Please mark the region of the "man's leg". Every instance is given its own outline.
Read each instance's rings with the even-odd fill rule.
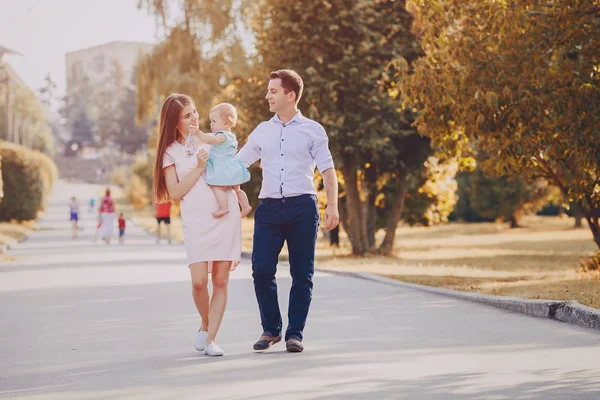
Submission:
[[[157,223],[156,240],[157,245],[160,241],[161,233],[161,222],[157,217]]]
[[[252,267],[255,291],[259,308],[263,330],[273,336],[280,335],[282,328],[282,320],[277,295],[277,285],[275,277],[279,254],[283,246],[284,236],[281,223],[281,205],[263,201],[257,208],[255,215],[255,220],[252,259]]]
[[[307,196],[298,204],[291,204],[286,209],[286,236],[289,252],[290,273],[292,277],[292,287],[290,293],[288,315],[288,326],[285,336],[286,341],[292,336],[302,340],[307,317],[312,297],[314,268],[315,248],[319,222],[319,214],[315,197]]]

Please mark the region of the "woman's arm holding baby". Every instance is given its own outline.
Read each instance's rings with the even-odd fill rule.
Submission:
[[[187,176],[180,182],[178,181],[175,166],[171,165],[165,168],[165,180],[168,192],[172,200],[180,200],[187,194],[199,178],[205,169],[208,158],[208,153],[204,150],[200,150],[197,155],[198,160],[197,167],[191,170]]]

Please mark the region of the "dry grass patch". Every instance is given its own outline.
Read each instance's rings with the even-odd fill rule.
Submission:
[[[506,224],[485,223],[479,224],[468,224],[454,223],[432,228],[399,227],[396,233],[395,257],[372,257],[356,258],[347,255],[332,257],[323,240],[317,254],[318,265],[327,268],[375,273],[408,282],[453,289],[527,298],[537,298],[563,300],[576,300],[585,305],[600,308],[600,281],[596,272],[581,273],[579,265],[582,258],[591,256],[597,249],[589,229],[573,229],[573,221],[569,219],[532,216],[524,220],[525,228],[509,229]],[[341,235],[342,249],[346,254],[351,252],[346,238]]]

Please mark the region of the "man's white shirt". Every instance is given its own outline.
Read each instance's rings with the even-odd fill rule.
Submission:
[[[317,122],[305,117],[298,111],[291,121],[285,124],[276,115],[268,121],[262,122],[250,135],[246,144],[239,152],[237,156],[249,166],[260,159],[263,172],[263,179],[259,199],[292,197],[304,194],[317,194],[313,183],[315,166],[321,173],[335,166],[328,145],[328,138],[324,128]]]

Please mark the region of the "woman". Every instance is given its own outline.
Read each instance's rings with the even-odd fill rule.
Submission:
[[[112,236],[113,230],[114,225],[115,213],[114,203],[111,197],[111,191],[107,188],[105,192],[105,196],[102,200],[99,210],[100,214],[100,227],[98,233],[100,237],[104,240],[106,244],[109,244]]]
[[[193,152],[187,151],[185,145],[191,127],[198,127],[198,114],[190,96],[179,94],[171,94],[162,105],[159,137],[154,172],[154,196],[157,203],[180,200],[185,246],[191,275],[193,299],[201,318],[201,325],[196,337],[194,348],[211,356],[221,356],[225,353],[216,345],[216,337],[227,305],[229,273],[239,264],[241,253],[241,222],[237,199],[233,191],[228,191],[227,198],[231,212],[218,220],[211,213],[218,207],[211,189],[205,182],[204,173],[209,154],[204,147]],[[208,285],[208,276],[212,271],[213,298],[209,298]]]

